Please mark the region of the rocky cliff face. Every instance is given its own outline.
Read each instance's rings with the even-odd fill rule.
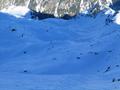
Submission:
[[[81,12],[85,11],[89,9],[89,13],[90,11],[91,13],[99,11],[100,9],[107,8],[108,6],[112,1],[110,0],[1,0],[0,3],[0,9],[6,8],[12,5],[20,5],[28,7],[32,10],[39,12],[41,12],[55,15],[56,17],[60,17],[65,15],[66,14],[70,14],[68,15],[73,16],[80,12]],[[119,0],[115,0],[113,1],[118,1]]]
[[[46,13],[53,14],[58,17],[60,17],[66,14],[70,14],[68,15],[73,16],[80,12],[87,11],[85,10],[91,9],[89,10],[94,11],[96,12],[97,10],[105,8],[105,5],[107,8],[108,4],[112,3],[112,1],[110,0],[30,0],[30,3],[28,7],[32,9],[33,10],[37,11],[38,12],[42,12]]]
[[[13,5],[18,6],[27,6],[29,4],[29,0],[0,0],[0,10],[4,8],[8,8],[8,7]]]

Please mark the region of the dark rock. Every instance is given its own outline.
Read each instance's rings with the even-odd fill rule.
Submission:
[[[52,14],[43,13],[34,11],[31,12],[31,17],[32,19],[36,19],[41,20],[49,18],[56,18],[58,17],[56,17]],[[76,17],[76,14],[75,16],[71,16],[67,14],[66,14],[63,16],[58,18],[59,19],[69,20]]]
[[[29,71],[25,70],[22,72],[26,73]]]
[[[116,65],[116,67],[119,67],[120,65]]]
[[[98,52],[94,52],[95,56],[96,55],[100,54]]]
[[[50,18],[55,18],[54,15],[43,13],[32,11],[31,13],[31,17],[32,19],[36,19],[40,20]]]
[[[111,50],[107,51],[110,53],[113,51]]]
[[[67,14],[66,14],[62,17],[61,18],[65,20],[69,20],[75,18],[76,16],[77,15],[71,16]]]
[[[28,52],[24,51],[23,53],[26,54]]]
[[[104,71],[107,72],[111,70],[111,66],[107,67],[108,68]]]
[[[113,77],[112,82],[115,82],[117,80],[114,78]]]
[[[116,80],[120,82],[120,79],[118,79]]]
[[[78,56],[77,58],[76,56],[76,59],[80,59],[82,58]]]
[[[15,29],[10,30],[13,32],[14,32],[17,30]]]

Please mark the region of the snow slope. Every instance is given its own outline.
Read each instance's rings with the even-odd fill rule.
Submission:
[[[14,12],[14,16],[1,12],[0,15],[0,90],[120,90],[120,85],[119,87],[120,81],[120,27],[117,23],[106,23],[108,17],[101,12],[96,18],[92,18],[87,16],[83,16],[81,15],[73,19],[67,21],[60,19],[46,19],[40,21],[22,17],[17,18]],[[117,18],[114,20],[118,20],[118,16]]]
[[[9,6],[8,8],[5,8],[1,10],[0,11],[4,13],[7,13],[14,16],[18,18],[24,17],[26,14],[27,16],[28,17],[30,18],[30,17],[27,13],[31,11],[26,7],[24,6],[17,6],[11,5],[13,6]]]

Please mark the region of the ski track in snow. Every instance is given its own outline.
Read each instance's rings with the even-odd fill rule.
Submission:
[[[83,16],[79,16],[76,18],[68,21],[59,19],[48,19],[39,21],[37,20],[32,20],[28,18],[17,18],[11,15],[4,13],[0,13],[0,90],[120,90],[119,82],[120,74],[120,26],[114,23],[110,23],[106,26],[105,20],[107,17],[101,13],[95,18],[87,17]],[[116,78],[115,82],[112,82],[113,78]]]

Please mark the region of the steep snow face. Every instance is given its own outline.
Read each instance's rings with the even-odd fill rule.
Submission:
[[[3,90],[120,90],[119,82],[120,76],[119,78],[120,72],[120,36],[119,29],[120,31],[120,26],[110,21],[108,17],[101,12],[96,18],[87,17],[87,16],[80,15],[75,18],[68,21],[60,19],[48,19],[39,21],[37,20],[33,20],[29,18],[17,18],[5,13],[0,13],[0,89]],[[12,12],[12,14],[16,14],[16,12]],[[18,16],[18,11],[17,14]]]

